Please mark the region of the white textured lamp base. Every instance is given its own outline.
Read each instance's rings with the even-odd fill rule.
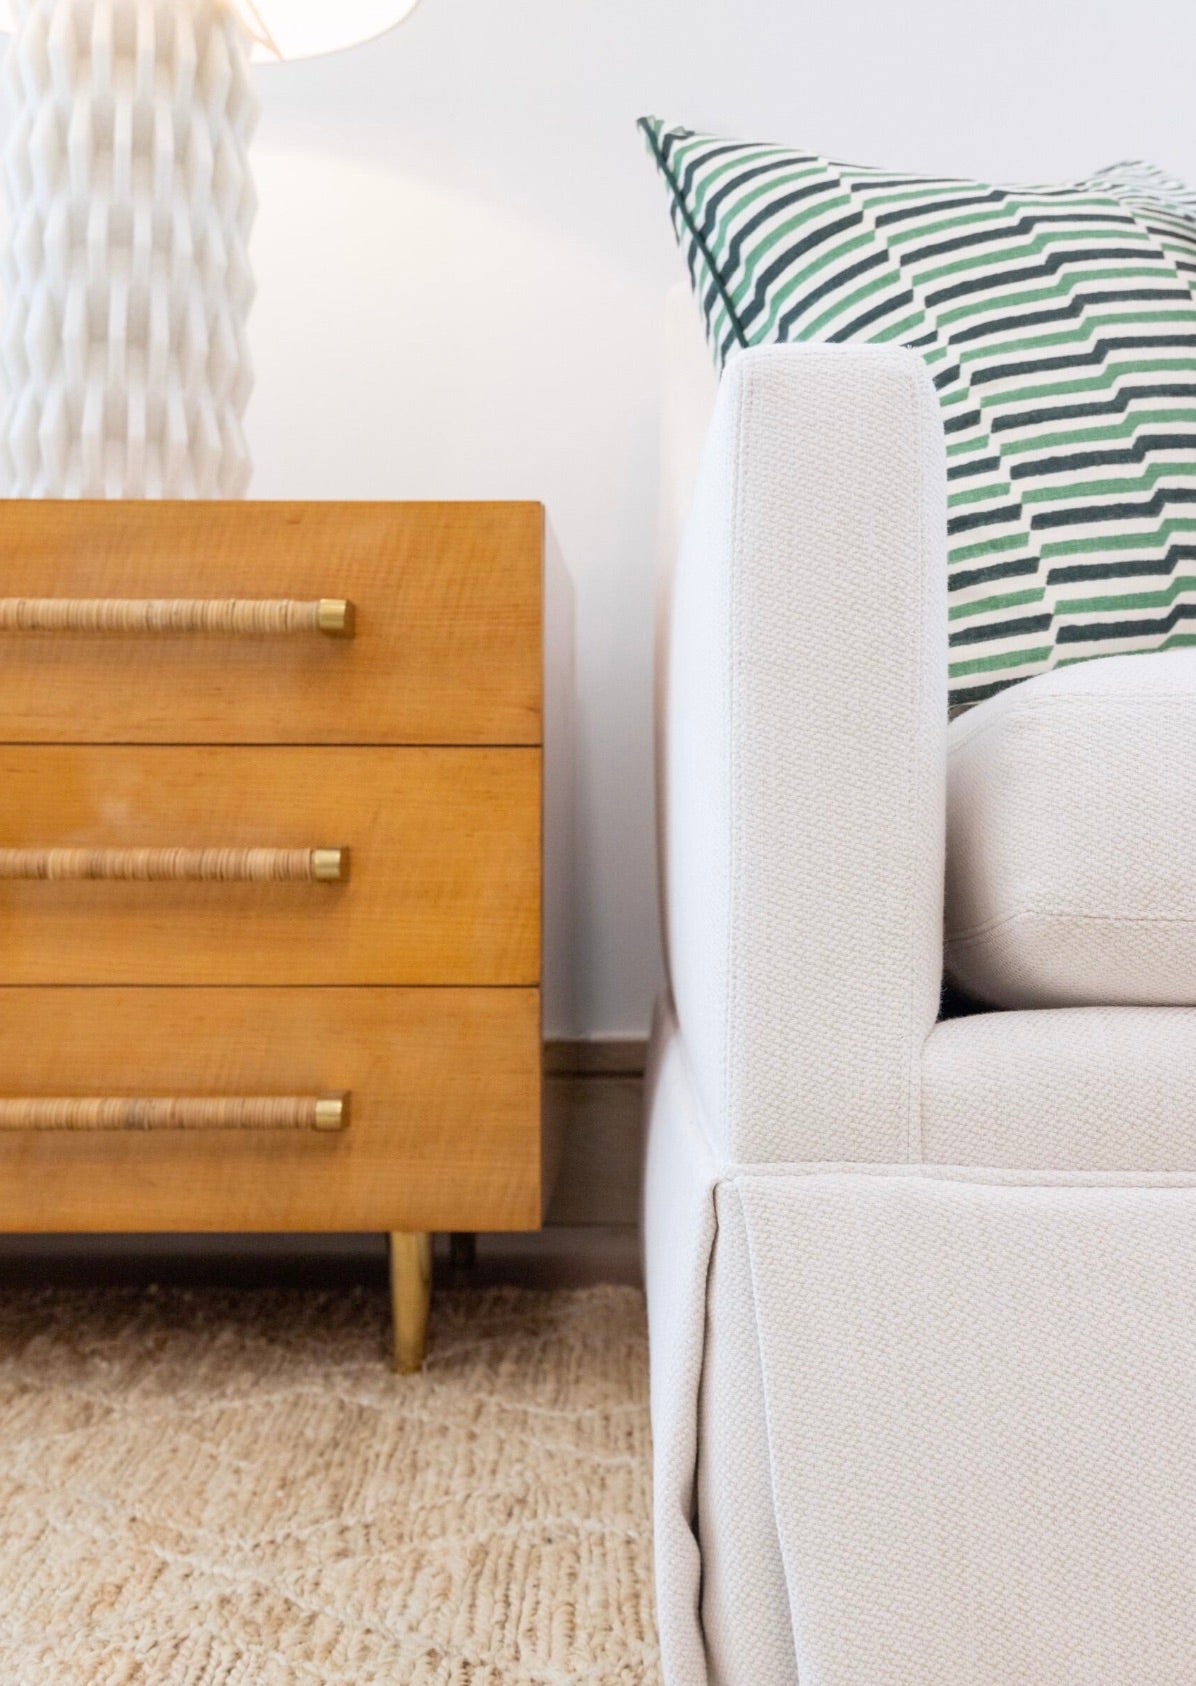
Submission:
[[[242,26],[223,0],[16,0],[17,21],[7,58],[16,116],[4,163],[13,224],[5,271],[8,296],[3,353],[9,396],[0,460],[7,495],[55,497],[235,497],[245,492],[251,468],[241,422],[252,381],[244,328],[254,289],[246,249],[256,204],[246,150],[258,114]]]

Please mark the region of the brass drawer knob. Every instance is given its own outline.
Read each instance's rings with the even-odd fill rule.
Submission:
[[[346,1129],[350,1118],[348,1093],[305,1096],[189,1097],[38,1097],[0,1100],[0,1132],[200,1131],[207,1130],[271,1131],[280,1130],[330,1132]]]
[[[349,875],[349,850],[345,848],[284,849],[274,848],[160,848],[94,848],[0,849],[0,880],[77,881],[216,882],[347,882]]]
[[[169,599],[1,598],[0,603],[0,632],[149,633],[194,633],[225,635],[281,635],[313,631],[330,637],[351,638],[355,635],[355,605],[347,599]]]

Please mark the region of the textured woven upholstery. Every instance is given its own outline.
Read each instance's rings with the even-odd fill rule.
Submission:
[[[649,1082],[644,1251],[651,1335],[658,1610],[667,1686],[1143,1686],[1180,1686],[1196,1677],[1196,1008],[1122,1005],[1107,982],[1091,1006],[996,1012],[936,1023],[945,870],[958,908],[963,858],[944,861],[948,803],[942,438],[925,374],[907,353],[874,348],[780,348],[736,357],[722,381],[662,622],[659,798],[669,991],[656,1016]],[[1083,766],[1040,744],[1038,776],[1112,790],[1106,761],[1151,763],[1150,824],[1120,813],[1109,824],[1136,857],[1117,879],[1067,793],[1046,826],[1091,848],[1085,892],[1118,891],[1111,941],[1135,889],[1159,897],[1185,851],[1175,829],[1192,760],[1170,777],[1153,747],[1178,708],[1140,695],[1190,671],[1190,658],[1135,658],[1061,672],[1037,684],[1044,709],[1008,693],[951,728],[959,764],[1021,714],[1059,720]],[[1013,813],[1002,788],[976,776],[970,802]],[[1141,985],[1153,950],[1123,948]],[[953,805],[952,837],[970,818]]]
[[[667,949],[673,995],[703,1105],[722,1144],[736,1158],[905,1158],[916,1097],[919,1048],[935,1019],[940,989],[946,717],[945,505],[942,431],[933,388],[919,357],[900,348],[788,346],[745,352],[724,375],[667,613],[669,664],[663,706],[662,791]],[[910,653],[907,667],[873,667],[858,652],[889,640]]]
[[[767,1410],[756,1321],[742,1312],[754,1302],[747,1234],[739,1191],[727,1182],[716,1189],[715,1212],[719,1241],[711,1261],[699,1420],[697,1514],[719,1520],[702,1535],[701,1611],[712,1680],[719,1686],[759,1686],[792,1680],[796,1665],[792,1617],[780,1548],[770,1466],[763,1459],[742,1457],[745,1442],[758,1445],[767,1439]]]
[[[1042,1170],[1091,1171],[1196,1172],[1196,1009],[1141,1009],[1114,1007],[976,1014],[939,1024],[925,1044],[922,1069],[922,1100],[919,1159],[932,1164]]]
[[[952,722],[948,763],[947,964],[955,980],[977,999],[1007,1008],[1101,1004],[1196,1005],[1196,648],[1107,658],[1037,676],[982,703]]]
[[[744,1172],[737,1180],[747,1225],[765,1391],[774,1506],[787,1572],[799,1686],[1077,1686],[1128,1681],[1173,1686],[1196,1677],[1196,1625],[1191,1578],[1196,1534],[1196,1193],[1165,1188],[1043,1185],[831,1171],[790,1178]]]

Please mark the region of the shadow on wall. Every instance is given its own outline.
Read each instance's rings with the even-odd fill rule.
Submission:
[[[573,916],[576,899],[576,595],[550,514],[545,523],[545,568],[544,637],[546,656],[544,680],[543,907],[543,992],[557,1026],[576,1027],[579,981],[576,971],[579,961]]]
[[[246,423],[257,467],[251,493],[257,497],[529,498],[544,502],[550,518],[546,658],[549,682],[548,943],[546,1023],[549,1035],[643,1035],[660,974],[655,895],[651,776],[651,661],[658,396],[662,338],[660,297],[620,272],[600,248],[510,202],[491,202],[404,174],[396,134],[384,129],[370,135],[371,156],[285,145],[278,131],[254,153],[261,206],[252,251],[260,290],[249,325],[257,382]],[[561,779],[576,797],[562,817]]]

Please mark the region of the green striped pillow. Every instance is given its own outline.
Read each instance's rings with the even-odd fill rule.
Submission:
[[[672,219],[719,363],[744,346],[798,340],[899,342],[922,352],[943,402],[949,465],[949,568],[952,707],[967,706],[1023,677],[1087,657],[1196,644],[1196,195],[1147,165],[1123,164],[1070,186],[1010,188],[840,164],[806,152],[720,140],[645,118],[640,125],[670,192]]]

